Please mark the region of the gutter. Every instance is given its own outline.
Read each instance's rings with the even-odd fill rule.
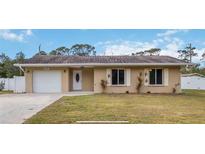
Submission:
[[[91,66],[89,67],[100,66],[182,66],[193,65],[193,63],[65,63],[59,64],[51,63],[47,64],[39,63],[36,63],[32,64],[14,64],[14,66],[19,67],[21,70],[23,66],[24,67],[64,67],[68,66],[75,67],[86,67],[87,65],[87,67]]]

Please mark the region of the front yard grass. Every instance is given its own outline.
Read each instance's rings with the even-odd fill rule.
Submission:
[[[0,94],[8,94],[13,93],[13,91],[7,90],[3,91],[0,91]]]
[[[205,123],[205,91],[195,90],[186,90],[181,94],[177,95],[159,94],[143,94],[139,95],[135,94],[100,94],[85,96],[63,97],[59,100],[52,104],[35,115],[29,119],[24,122],[27,123],[59,123],[57,124],[66,123],[76,123],[76,121],[129,121],[129,123],[133,123],[156,124],[161,124],[163,123],[168,124],[185,123],[189,124],[196,123]]]

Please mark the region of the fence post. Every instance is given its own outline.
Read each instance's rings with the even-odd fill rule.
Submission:
[[[7,78],[7,90],[9,90],[9,78]]]
[[[16,93],[16,76],[12,77],[14,78],[14,93]]]

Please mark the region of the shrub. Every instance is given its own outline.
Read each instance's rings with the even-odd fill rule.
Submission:
[[[107,81],[105,80],[101,80],[101,86],[103,90],[103,92],[104,92],[107,86]]]
[[[172,93],[174,93],[175,95],[176,91],[176,87],[175,89],[174,87]]]
[[[141,72],[137,78],[138,82],[136,87],[137,91],[137,93],[140,93],[140,90],[142,86],[142,81],[143,81],[142,77],[142,73]]]
[[[172,92],[175,94],[179,85],[181,84],[178,83],[174,85],[176,86],[174,87]]]
[[[0,83],[0,90],[1,92],[4,88],[5,84],[2,80]]]

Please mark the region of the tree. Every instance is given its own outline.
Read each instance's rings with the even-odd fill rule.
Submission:
[[[13,59],[14,63],[23,63],[25,59],[25,54],[21,51],[17,53],[15,59],[14,61]],[[21,73],[18,75],[22,75],[23,73],[21,69],[19,69],[19,73]]]
[[[182,67],[181,70],[182,73],[184,74],[197,73],[204,75],[205,75],[205,69],[202,67],[200,67],[200,64],[197,64],[193,66],[188,69],[186,67]]]
[[[150,56],[155,55],[159,55],[161,50],[160,48],[150,48],[152,49],[146,50],[144,51],[145,55],[149,55]]]
[[[35,54],[35,56],[46,55],[48,54],[44,51],[39,51],[39,52]]]
[[[41,50],[41,43],[38,48],[39,53]]]
[[[18,68],[14,67],[13,64],[16,63],[16,60],[14,60],[10,59],[7,55],[4,54],[6,53],[2,53],[1,55],[0,53],[0,77],[9,78],[13,77],[15,75],[19,75],[19,73]]]
[[[149,55],[147,56],[159,55],[161,50],[160,48],[152,48],[147,50],[146,50],[134,53],[131,54],[133,55],[140,56]]]
[[[70,53],[73,55],[84,56],[96,55],[95,47],[88,44],[77,44],[73,45],[70,49]]]
[[[204,53],[202,55],[202,60],[204,60],[205,58],[205,50]]]
[[[25,59],[25,54],[21,51],[17,53],[15,59],[17,63],[23,63]]]
[[[139,52],[133,53],[132,52],[133,57],[134,55],[137,56],[142,56],[146,54],[142,51]]]
[[[179,55],[178,58],[179,58],[184,61],[186,62],[190,61],[188,60],[187,51],[184,49],[180,50],[177,51]]]
[[[1,53],[0,56],[0,63],[4,63],[5,61],[9,60],[9,59],[8,55],[7,57],[5,53]]]
[[[47,55],[47,53],[45,51],[41,50],[41,43],[38,48],[38,54],[37,52],[34,56]]]
[[[10,60],[8,56],[7,57],[5,53],[1,53],[0,56],[0,77],[7,77],[6,73],[7,75],[5,67],[5,63]]]
[[[191,62],[190,63],[192,62],[192,57],[199,55],[195,52],[196,48],[195,47],[194,48],[190,42],[185,48],[185,49],[180,50],[176,51],[179,53],[179,58],[187,62]]]
[[[70,49],[66,47],[63,46],[58,48],[54,50],[53,50],[48,54],[50,55],[69,55],[69,51]]]

